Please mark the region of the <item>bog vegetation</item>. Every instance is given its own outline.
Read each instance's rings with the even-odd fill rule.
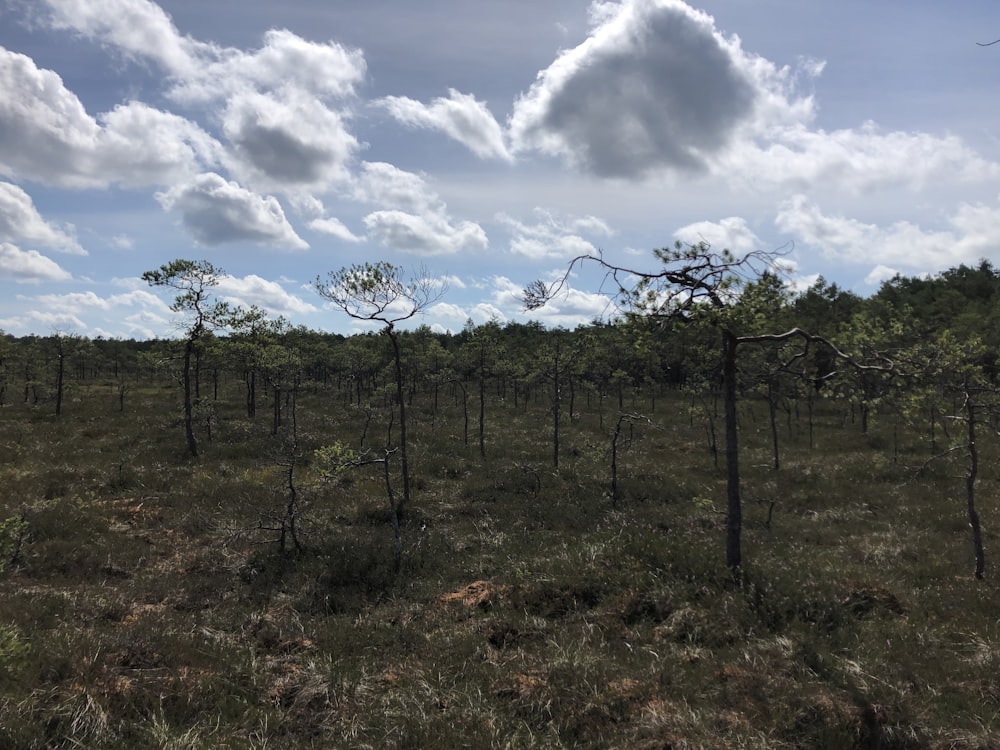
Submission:
[[[866,300],[822,281],[794,296],[770,272],[721,277],[717,305],[703,305],[652,281],[637,289],[621,319],[567,330],[493,322],[448,335],[398,326],[434,297],[434,290],[384,264],[346,269],[316,283],[319,294],[383,328],[345,339],[217,305],[210,294],[218,268],[177,260],[148,275],[151,284],[173,288],[189,326],[178,341],[93,340],[67,335],[0,339],[0,748],[814,748],[1000,748],[1000,609],[992,550],[998,529],[1000,274],[988,263],[959,267],[933,278],[895,278]],[[702,249],[661,257],[665,264],[705,259]],[[729,361],[728,336],[743,342]],[[742,546],[732,559],[733,526]]]

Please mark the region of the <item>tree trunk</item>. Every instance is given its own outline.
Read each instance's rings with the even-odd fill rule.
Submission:
[[[65,363],[64,348],[61,340],[57,340],[57,358],[58,362],[57,379],[57,389],[55,413],[57,417],[61,415],[61,411],[63,398],[64,384],[64,375]]]
[[[977,478],[979,457],[976,436],[975,408],[972,397],[967,394],[966,407],[966,414],[968,422],[968,442],[970,458],[969,468],[966,478],[967,511],[972,532],[976,565],[974,574],[976,579],[983,580],[985,571],[985,556],[979,516],[975,504],[975,486]]]
[[[773,458],[773,467],[775,471],[780,470],[779,440],[776,415],[777,411],[777,395],[774,388],[773,383],[768,383],[768,399],[769,417],[772,440]]]
[[[741,565],[741,542],[742,516],[738,448],[737,391],[737,354],[738,340],[730,331],[724,331],[724,348],[723,377],[727,479],[726,565],[733,571],[738,571]]]
[[[400,348],[396,332],[391,325],[384,329],[392,342],[395,368],[396,393],[400,422],[400,451],[403,485],[403,496],[401,506],[408,507],[410,502],[410,480],[407,447],[406,416],[403,375]]]
[[[480,453],[482,458],[486,458],[485,443],[485,409],[486,379],[484,369],[484,364],[482,361],[480,365],[481,370],[480,374],[479,391],[479,417],[478,434]]]
[[[193,425],[193,409],[191,361],[195,346],[194,340],[190,338],[186,341],[183,368],[184,409],[185,432],[189,454],[193,457],[198,457],[198,447]]]

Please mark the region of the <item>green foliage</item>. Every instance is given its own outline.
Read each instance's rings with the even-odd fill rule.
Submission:
[[[362,455],[356,450],[352,449],[340,442],[318,448],[314,452],[318,475],[325,480],[340,478],[349,468],[356,467],[362,459]]]

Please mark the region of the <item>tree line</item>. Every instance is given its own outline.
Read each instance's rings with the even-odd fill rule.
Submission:
[[[143,275],[148,284],[175,292],[173,308],[184,317],[184,335],[178,339],[142,341],[83,337],[62,331],[48,336],[0,337],[0,405],[23,403],[61,417],[79,393],[106,392],[110,408],[126,411],[130,391],[173,383],[180,396],[185,450],[195,458],[220,426],[220,385],[238,385],[243,401],[239,411],[282,441],[291,501],[279,524],[283,543],[295,544],[295,470],[303,461],[296,434],[298,396],[308,389],[367,414],[363,435],[355,446],[329,446],[317,456],[333,475],[350,467],[378,461],[384,469],[399,555],[400,514],[413,499],[407,450],[408,408],[418,396],[427,404],[432,427],[444,399],[461,406],[463,440],[486,460],[491,436],[504,428],[491,422],[493,404],[519,409],[543,404],[548,418],[538,431],[552,445],[552,469],[560,469],[563,430],[585,407],[608,435],[611,456],[610,495],[617,502],[616,455],[624,432],[635,424],[657,418],[659,400],[681,393],[705,426],[706,449],[727,476],[727,564],[736,572],[742,563],[738,404],[748,401],[765,406],[774,471],[781,469],[782,420],[803,420],[811,441],[814,407],[834,403],[862,435],[876,418],[918,427],[926,437],[926,462],[962,458],[977,577],[984,576],[985,558],[976,500],[983,432],[996,432],[1000,418],[998,358],[1000,350],[1000,273],[986,260],[928,277],[894,276],[867,299],[821,278],[806,290],[794,293],[776,272],[775,257],[757,252],[741,257],[702,244],[659,249],[652,271],[619,268],[590,257],[573,262],[600,263],[617,289],[618,315],[569,330],[534,323],[468,322],[459,333],[440,333],[411,322],[445,291],[425,278],[386,263],[354,265],[315,280],[315,291],[349,317],[377,324],[378,331],[346,337],[294,326],[254,308],[240,309],[215,299],[212,290],[224,272],[206,261],[175,260]],[[560,291],[560,285],[535,282],[524,291],[527,307],[539,307]],[[389,465],[398,458],[401,493],[397,502]],[[383,438],[368,433],[375,422],[387,424]]]

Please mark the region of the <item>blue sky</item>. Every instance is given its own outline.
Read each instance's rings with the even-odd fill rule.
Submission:
[[[0,330],[17,335],[61,332],[110,337],[171,336],[177,329],[167,295],[143,285],[141,273],[177,258],[207,259],[227,271],[217,294],[313,328],[347,333],[359,329],[312,291],[313,279],[349,264],[383,259],[440,281],[445,294],[417,322],[456,331],[468,320],[525,320],[519,292],[529,281],[558,275],[576,255],[600,252],[612,262],[653,269],[652,248],[699,239],[736,251],[785,249],[790,283],[807,286],[819,275],[866,295],[894,273],[925,274],[986,258],[1000,264],[1000,111],[996,103],[1000,48],[975,45],[1000,37],[1000,15],[995,2],[724,0],[627,0],[616,2],[497,0],[372,0],[364,2],[301,0],[0,0]],[[530,316],[553,326],[585,323],[610,309],[598,277],[575,276],[568,294]]]

